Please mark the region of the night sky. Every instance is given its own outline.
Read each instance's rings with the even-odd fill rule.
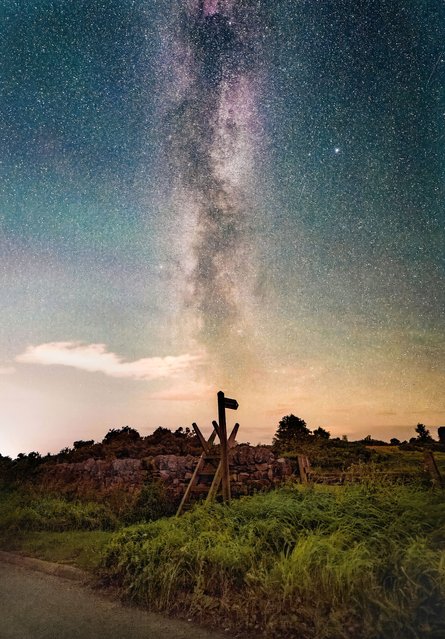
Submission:
[[[300,0],[4,0],[0,9],[1,72],[0,77],[0,453],[56,451],[78,439],[102,438],[109,428],[129,424],[145,435],[160,425],[173,428],[197,421],[206,433],[216,415],[216,391],[221,389],[239,401],[240,440],[269,443],[281,417],[291,412],[336,435],[410,438],[418,421],[432,429],[445,423],[445,4],[438,0]]]

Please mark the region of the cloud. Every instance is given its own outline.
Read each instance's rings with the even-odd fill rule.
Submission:
[[[202,359],[202,355],[194,355],[188,354],[173,356],[144,358],[133,361],[127,362],[113,352],[108,352],[104,344],[83,344],[79,342],[52,342],[34,346],[29,346],[26,351],[15,358],[17,362],[45,365],[58,365],[71,367],[90,372],[100,372],[111,377],[128,378],[139,380],[150,380],[173,377],[192,368]]]
[[[13,367],[0,367],[0,375],[10,375],[14,373],[15,373],[15,368]]]

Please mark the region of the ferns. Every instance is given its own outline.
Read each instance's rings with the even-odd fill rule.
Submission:
[[[445,630],[445,554],[443,536],[437,532],[443,522],[443,497],[415,487],[374,485],[334,488],[288,488],[235,501],[228,507],[217,505],[198,507],[180,519],[172,518],[130,528],[116,535],[106,551],[102,567],[103,573],[119,584],[126,595],[156,610],[174,612],[219,620],[238,629],[258,630],[271,636],[298,636],[322,638],[353,638],[439,637]]]

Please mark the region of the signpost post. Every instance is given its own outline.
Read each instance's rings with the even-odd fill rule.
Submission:
[[[238,406],[238,402],[234,399],[226,398],[223,391],[219,391],[217,394],[218,400],[218,411],[219,433],[219,437],[221,445],[222,486],[223,501],[228,504],[231,498],[230,487],[229,460],[228,457],[228,450],[227,431],[225,409],[237,410]]]

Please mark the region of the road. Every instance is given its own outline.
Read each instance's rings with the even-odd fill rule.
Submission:
[[[82,584],[59,577],[38,572],[0,561],[0,639],[212,639],[227,639],[227,635],[202,629],[191,623],[168,619],[139,609],[126,607]]]

